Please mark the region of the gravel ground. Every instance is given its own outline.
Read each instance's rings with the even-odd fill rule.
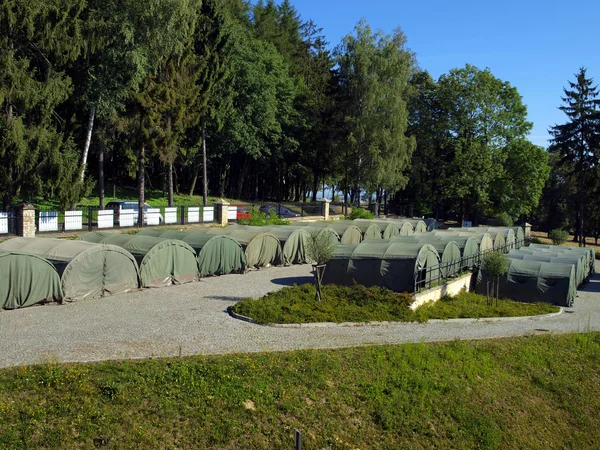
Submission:
[[[301,266],[268,268],[242,275],[234,275],[205,279],[198,283],[139,291],[117,296],[77,302],[60,306],[42,306],[0,312],[0,367],[51,362],[80,362],[189,355],[292,350],[311,348],[336,348],[366,345],[495,338],[545,333],[564,333],[600,330],[600,275],[596,275],[578,295],[574,307],[557,316],[533,319],[476,321],[454,320],[432,323],[348,327],[332,326],[309,328],[278,328],[251,324],[234,319],[226,313],[226,308],[246,296],[258,297],[287,285],[311,280],[311,266]]]

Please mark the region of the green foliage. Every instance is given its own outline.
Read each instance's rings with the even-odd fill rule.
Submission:
[[[555,229],[550,231],[549,236],[549,237],[552,241],[554,245],[561,245],[566,242],[569,238],[569,232],[565,230],[561,229]]]
[[[307,243],[306,253],[309,259],[319,264],[323,264],[330,260],[334,255],[338,245],[336,241],[331,239],[330,233],[321,231],[313,231],[310,233],[310,237]]]
[[[529,242],[531,243],[538,244],[543,244],[543,241],[540,239],[536,237],[532,237],[534,238],[531,238]]]
[[[472,293],[463,292],[455,297],[444,297],[441,301],[432,303],[412,311],[409,307],[413,298],[407,294],[400,294],[381,287],[367,287],[356,285],[350,287],[331,285],[323,286],[323,301],[315,300],[315,288],[311,283],[298,286],[289,287],[267,295],[259,299],[246,299],[236,304],[233,308],[235,312],[254,319],[259,323],[359,322],[372,321],[382,321],[421,322],[433,319],[500,317],[536,315],[559,311],[557,307],[546,303],[533,304],[516,302],[509,300],[500,300],[494,308],[488,308],[486,297]]]
[[[508,268],[508,260],[502,253],[493,251],[488,253],[484,256],[482,265],[483,269],[487,272],[488,276],[492,277],[496,277],[501,276],[505,274]]]
[[[351,220],[360,219],[374,219],[375,217],[373,213],[363,208],[359,207],[353,207],[349,216],[345,218]]]
[[[494,224],[495,226],[504,227],[511,227],[514,225],[514,221],[511,216],[507,213],[505,211],[494,216]]]
[[[262,212],[257,208],[253,208],[249,213],[249,217],[245,218],[245,217],[238,219],[238,223],[242,225],[260,226],[279,225],[286,225],[290,223],[289,220],[278,216],[274,211],[270,211],[268,214]]]
[[[357,194],[360,186],[371,192],[381,189],[395,190],[404,187],[408,180],[404,171],[410,167],[410,160],[415,147],[415,138],[406,136],[408,114],[404,97],[410,75],[415,63],[413,54],[406,47],[406,37],[398,27],[391,36],[379,31],[374,33],[364,20],[355,27],[354,34],[348,34],[335,51],[336,61],[339,66],[341,109],[346,150],[339,155],[343,165],[349,172],[349,183]]]

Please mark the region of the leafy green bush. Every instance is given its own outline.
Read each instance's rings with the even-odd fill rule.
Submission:
[[[543,244],[543,241],[537,237],[532,237],[529,241],[530,243],[537,244]]]
[[[267,214],[262,212],[257,208],[253,208],[247,217],[243,217],[239,218],[238,223],[242,225],[260,226],[277,225],[286,225],[290,223],[289,220],[278,216],[275,212],[271,211]]]
[[[354,207],[351,212],[349,216],[345,217],[350,220],[361,219],[374,219],[375,215],[371,212],[359,207]]]
[[[550,231],[549,236],[549,237],[552,241],[554,245],[560,245],[564,243],[569,239],[569,235],[568,231],[561,229],[555,229]]]
[[[503,212],[501,213],[500,213],[495,216],[493,221],[495,226],[508,227],[513,226],[514,222],[512,218],[508,213],[504,212]]]

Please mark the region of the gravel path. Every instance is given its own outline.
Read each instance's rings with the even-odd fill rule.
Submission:
[[[43,306],[0,312],[0,367],[38,363],[47,361],[76,362],[186,355],[290,350],[312,348],[338,348],[364,345],[493,338],[545,333],[562,333],[600,330],[600,275],[596,275],[579,293],[574,307],[557,316],[537,319],[464,321],[460,320],[420,324],[400,324],[352,327],[279,328],[250,324],[231,318],[225,309],[243,297],[258,297],[283,286],[311,280],[311,266],[305,265],[264,269],[246,274],[205,279],[201,282],[165,288],[145,290],[107,298],[82,301],[60,306]]]

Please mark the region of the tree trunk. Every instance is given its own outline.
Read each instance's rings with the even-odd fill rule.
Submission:
[[[86,135],[82,157],[79,175],[79,181],[83,184],[89,149],[91,144],[92,134],[95,116],[96,108],[93,104],[90,109],[88,120]]]
[[[174,196],[173,175],[173,162],[169,160],[168,165],[167,181],[168,187],[168,203],[169,207],[173,207],[174,203]]]
[[[99,186],[99,205],[101,210],[104,210],[105,206],[105,196],[104,173],[104,144],[99,142],[98,149],[98,158],[99,178],[98,182]]]
[[[143,209],[145,201],[145,194],[144,190],[145,184],[145,144],[141,142],[139,150],[138,183],[138,226],[143,228]]]
[[[203,169],[203,205],[206,206],[208,202],[207,195],[207,163],[206,140],[206,126],[204,117],[202,117],[202,147]]]
[[[585,247],[584,228],[583,207],[583,202],[579,201],[579,214],[580,218],[579,229],[579,247]]]

